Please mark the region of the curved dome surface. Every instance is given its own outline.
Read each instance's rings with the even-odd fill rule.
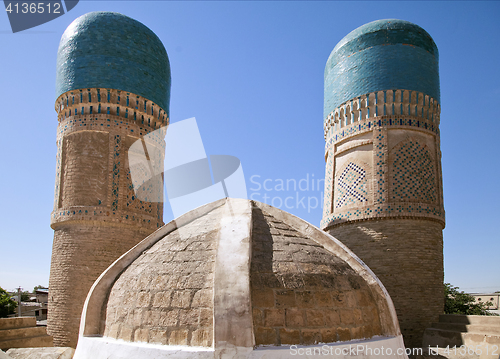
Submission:
[[[167,53],[163,45],[154,32],[141,23],[122,14],[111,12],[92,12],[81,16],[70,24],[62,36],[59,46],[57,60],[56,91],[56,98],[68,91],[85,88],[110,88],[130,92],[144,97],[152,101],[169,113],[170,88],[171,84],[170,66]]]
[[[419,26],[407,21],[395,19],[385,19],[368,23],[354,30],[344,37],[335,47],[329,57],[325,69],[325,92],[324,113],[325,117],[342,103],[358,96],[377,91],[402,89],[422,92],[432,97],[439,102],[440,98],[438,59],[439,58],[437,46],[431,36]]]
[[[403,346],[396,315],[391,299],[374,274],[351,252],[337,240],[312,225],[276,208],[258,202],[227,198],[196,208],[164,226],[121,257],[102,274],[89,293],[83,312],[76,358],[105,358],[111,351],[122,358],[151,357],[165,358],[169,355],[188,358],[219,358],[223,352],[226,358],[289,358],[290,350],[284,344],[312,346],[327,342],[341,350],[354,338],[367,345],[390,345],[395,351]]]

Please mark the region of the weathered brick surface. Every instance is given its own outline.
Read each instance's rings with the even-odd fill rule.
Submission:
[[[63,344],[75,347],[77,342],[80,319],[85,299],[93,283],[106,268],[117,259],[119,255],[132,247],[144,238],[144,232],[128,228],[106,227],[100,228],[89,226],[62,225],[55,231],[51,264],[49,311],[47,332],[54,337],[54,345],[59,346]]]
[[[377,308],[369,288],[362,278],[347,264],[311,239],[257,208],[253,208],[251,279],[251,289],[255,338],[257,345],[310,344],[371,337],[382,333]],[[362,315],[368,313],[376,315]]]
[[[439,316],[443,311],[444,302],[443,285],[443,252],[442,227],[440,223],[427,220],[393,219],[366,221],[341,225],[330,229],[329,233],[343,242],[369,266],[382,282],[388,291],[394,303],[405,342],[408,347],[415,347],[420,346],[424,330],[433,322],[438,322]],[[366,298],[358,297],[358,302],[366,302]]]
[[[66,208],[72,206],[96,206],[100,205],[99,201],[105,201],[107,198],[107,192],[108,188],[107,183],[108,178],[109,134],[105,132],[86,131],[73,133],[63,138],[62,162],[63,170],[61,176],[61,190],[60,207]],[[81,181],[87,177],[88,181]],[[80,155],[85,152],[85,156]],[[92,176],[88,175],[92,172]]]
[[[212,346],[213,337],[213,281],[216,243],[219,232],[218,223],[222,209],[215,210],[183,227],[181,237],[178,231],[172,232],[160,240],[133,262],[120,276],[112,287],[107,305],[105,331],[103,335],[119,339],[131,338],[130,341],[168,344],[173,345]]]
[[[58,113],[56,183],[51,225],[55,232],[54,237],[50,281],[48,331],[54,338],[54,345],[76,347],[82,307],[91,285],[106,268],[119,257],[163,224],[163,204],[143,201],[137,198],[132,183],[128,158],[129,147],[136,141],[169,122],[165,112],[143,97],[127,92],[110,89],[97,89],[93,88],[68,92],[60,96],[56,102],[56,109]],[[149,148],[165,148],[162,135],[146,137]],[[138,299],[146,302],[154,299],[145,295]],[[143,105],[140,109],[135,106],[139,101]]]

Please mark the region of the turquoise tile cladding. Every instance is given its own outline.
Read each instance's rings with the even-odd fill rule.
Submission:
[[[368,93],[385,90],[405,89],[425,93],[440,102],[439,72],[438,65],[438,49],[430,35],[419,26],[406,21],[393,19],[375,21],[364,25],[354,30],[346,36],[336,45],[329,58],[326,65],[324,79],[324,118],[343,102]]]
[[[134,93],[142,96],[152,101],[169,113],[171,79],[169,59],[166,50],[157,36],[148,28],[141,23],[124,15],[111,12],[92,12],[81,16],[71,23],[62,36],[59,46],[57,60],[56,91],[56,98],[67,91],[86,88],[110,88]]]

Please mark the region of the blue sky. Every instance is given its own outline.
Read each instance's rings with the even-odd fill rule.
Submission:
[[[48,285],[53,232],[49,225],[55,177],[56,134],[57,120],[54,108],[56,55],[60,37],[68,25],[81,14],[99,10],[120,12],[142,22],[158,35],[168,52],[172,70],[171,123],[196,116],[206,153],[233,155],[241,160],[249,194],[256,199],[277,205],[289,196],[295,198],[282,208],[316,225],[321,219],[322,186],[318,190],[316,180],[324,178],[323,99],[323,70],[332,48],[350,31],[370,21],[387,18],[398,18],[416,23],[429,32],[439,48],[441,87],[441,142],[445,208],[447,225],[444,231],[445,281],[471,292],[500,291],[499,265],[500,239],[497,224],[500,211],[498,140],[500,130],[497,109],[500,98],[500,39],[500,2],[430,1],[406,2],[298,2],[231,1],[215,2],[187,1],[82,1],[70,12],[50,22],[29,30],[12,34],[6,13],[0,14],[2,128],[0,185],[3,190],[3,204],[0,208],[0,286],[11,291],[17,286],[30,290],[37,284]],[[301,181],[303,190],[268,191],[263,188],[265,179],[268,188],[279,183],[279,179]],[[167,203],[165,217],[166,222],[173,218]]]

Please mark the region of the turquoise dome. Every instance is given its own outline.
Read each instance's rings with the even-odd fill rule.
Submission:
[[[325,69],[325,77],[324,113],[325,117],[342,103],[351,99],[368,93],[385,90],[405,89],[425,93],[440,102],[440,95],[438,61],[439,57],[437,46],[429,34],[419,26],[407,21],[395,19],[385,19],[368,23],[354,30],[344,37],[335,47],[329,57]]]
[[[122,14],[111,12],[91,12],[79,17],[71,23],[65,31],[60,41],[57,58],[56,93],[56,98],[67,91],[88,88],[110,88],[134,93],[154,102],[169,114],[169,108],[171,79],[169,59],[165,48],[155,33],[141,23]]]

